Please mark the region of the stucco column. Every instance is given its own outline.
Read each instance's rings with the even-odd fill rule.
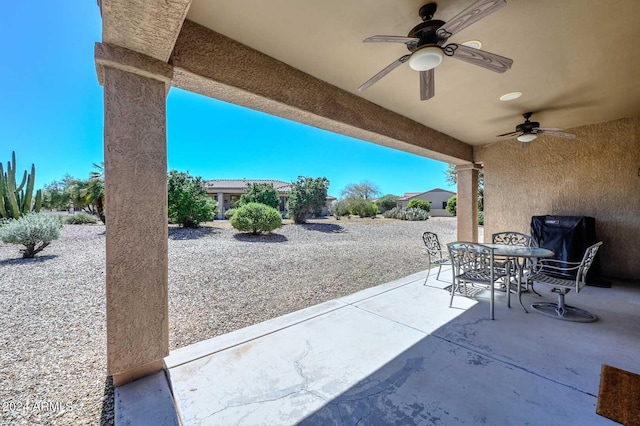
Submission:
[[[218,219],[222,220],[225,216],[224,215],[225,211],[224,206],[224,193],[222,192],[218,192]]]
[[[461,241],[478,242],[478,178],[479,170],[476,166],[470,165],[456,166],[457,174],[457,239]]]
[[[99,78],[104,86],[104,147],[107,226],[106,233],[107,358],[108,374],[113,375],[114,385],[118,386],[162,369],[163,359],[168,353],[168,242],[167,209],[166,97],[171,67],[163,63],[126,50],[97,44],[96,56]]]

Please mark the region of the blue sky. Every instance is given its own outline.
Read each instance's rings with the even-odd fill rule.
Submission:
[[[96,2],[83,0],[56,1],[30,0],[22,2],[0,2],[0,50],[4,59],[0,71],[0,160],[6,166],[12,151],[16,151],[19,172],[36,164],[36,187],[40,187],[67,174],[87,179],[93,164],[103,161],[103,117],[102,90],[97,81],[93,56],[94,43],[101,40],[101,22]],[[445,182],[446,164],[333,133],[172,88],[167,99],[168,153],[169,168],[189,172],[204,179],[231,178],[296,180],[297,176],[327,177],[331,183],[329,194],[337,196],[347,184],[367,180],[376,184],[383,193],[419,192],[439,187],[456,190]]]

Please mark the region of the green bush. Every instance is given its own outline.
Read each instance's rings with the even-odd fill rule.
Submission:
[[[187,173],[171,170],[168,175],[168,212],[169,220],[173,223],[179,223],[184,227],[198,227],[200,222],[211,220],[217,212],[218,205],[209,197],[206,194],[201,177],[194,177]]]
[[[280,206],[280,201],[279,195],[273,184],[267,183],[249,183],[246,191],[235,204],[235,207],[240,207],[243,205],[250,203],[260,203],[276,209]]]
[[[91,224],[96,224],[98,219],[94,216],[83,212],[80,212],[66,218],[65,223],[74,225]]]
[[[423,210],[427,212],[430,212],[430,203],[427,201],[416,199],[410,200],[407,206],[407,209],[418,208]]]
[[[484,212],[482,211],[481,210],[478,214],[478,225],[484,225]]]
[[[25,249],[20,250],[23,254],[23,258],[32,258],[38,253],[48,246],[52,241],[59,238],[62,224],[58,217],[42,213],[29,213],[20,218],[6,221],[0,227],[0,240],[9,244],[20,244],[25,246]]]
[[[347,199],[347,203],[350,214],[360,216],[361,218],[368,217],[372,217],[378,214],[378,206],[374,203],[369,200],[362,198],[353,198],[351,199]]]
[[[454,195],[447,201],[446,210],[450,213],[455,216],[457,215],[457,195]]]
[[[269,232],[282,226],[282,218],[280,212],[274,208],[265,205],[260,203],[248,203],[236,209],[231,219],[231,225],[236,229],[240,231],[249,231],[255,234],[262,232]]]
[[[292,183],[287,202],[287,209],[288,213],[295,223],[305,223],[306,219],[314,215],[319,216],[326,203],[327,192],[330,182],[324,177],[315,178],[299,176],[297,181]]]
[[[380,211],[383,212],[395,208],[397,205],[397,200],[399,197],[395,195],[391,194],[386,194],[376,200],[376,203]]]
[[[226,219],[231,219],[236,212],[236,210],[235,208],[231,208],[231,209],[226,210],[224,214]]]
[[[345,200],[341,199],[333,202],[329,208],[330,213],[334,216],[335,216],[339,221],[340,217],[345,216],[349,214],[349,209]]]

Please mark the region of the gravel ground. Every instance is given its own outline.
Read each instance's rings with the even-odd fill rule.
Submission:
[[[456,219],[435,218],[425,222],[410,222],[382,219],[318,219],[306,225],[286,224],[272,234],[256,237],[238,233],[226,222],[213,222],[195,230],[169,228],[169,259],[170,348],[175,349],[309,306],[399,278],[425,269],[425,257],[421,236],[426,229],[436,232],[444,243],[455,240]],[[106,343],[104,226],[94,225],[74,226],[66,225],[59,240],[55,241],[35,259],[19,259],[18,246],[0,244],[0,404],[0,424],[95,424],[112,422],[112,399],[110,381],[106,376]]]

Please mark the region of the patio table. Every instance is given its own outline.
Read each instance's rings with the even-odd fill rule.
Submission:
[[[521,285],[523,274],[524,265],[527,258],[539,258],[550,257],[554,255],[553,251],[544,248],[497,244],[489,243],[484,243],[483,245],[494,249],[494,254],[500,256],[516,259],[517,277],[517,290],[518,300],[525,312],[528,313],[521,300]],[[507,288],[507,293],[508,307],[510,307],[510,290]]]

